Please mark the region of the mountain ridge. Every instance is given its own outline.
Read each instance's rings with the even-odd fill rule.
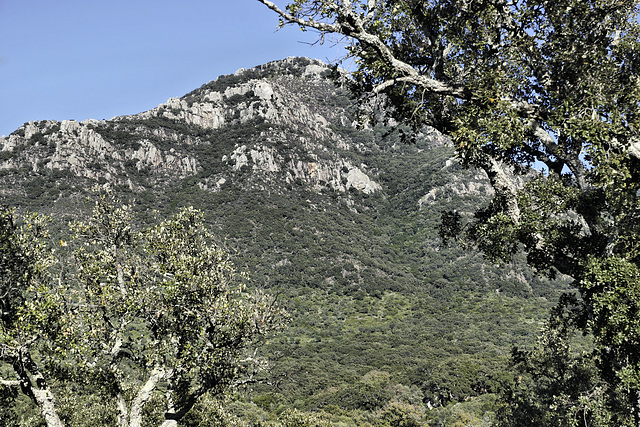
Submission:
[[[288,127],[292,122],[305,124],[305,128],[297,128],[306,134],[298,140],[307,150],[308,159],[290,158],[281,155],[276,163],[276,143],[284,140],[283,132],[274,132],[273,126],[261,130],[259,136],[263,143],[247,151],[247,145],[237,145],[220,159],[229,162],[235,170],[248,166],[254,169],[275,173],[287,168],[286,178],[288,182],[298,179],[327,183],[334,189],[345,191],[353,187],[368,193],[379,190],[379,186],[357,166],[348,161],[328,158],[326,149],[319,147],[316,141],[333,141],[342,151],[351,149],[345,141],[330,128],[327,118],[311,111],[303,104],[283,99],[285,91],[274,91],[270,83],[260,80],[246,78],[245,73],[261,72],[265,66],[246,71],[240,71],[231,76],[242,77],[244,81],[221,92],[211,89],[211,85],[226,80],[224,76],[181,98],[173,98],[155,108],[135,115],[119,116],[107,121],[87,120],[82,122],[68,121],[57,122],[51,121],[28,122],[9,136],[0,139],[4,160],[0,165],[1,170],[16,169],[19,154],[25,154],[24,146],[30,146],[33,156],[22,160],[22,164],[29,163],[35,173],[41,167],[51,170],[67,170],[77,175],[92,179],[103,179],[113,185],[127,184],[133,190],[134,184],[126,174],[126,168],[133,166],[140,172],[150,169],[159,176],[182,179],[194,175],[202,168],[197,159],[186,150],[176,147],[201,144],[209,142],[184,131],[197,126],[200,133],[232,125],[250,125],[268,120],[273,125]],[[301,75],[312,81],[319,78],[329,68],[310,61]],[[292,59],[266,66],[267,70],[277,68],[276,64],[290,64]],[[144,122],[157,124],[158,128],[152,129]],[[210,180],[201,184],[205,189],[210,186]],[[113,143],[116,139],[121,144],[118,150]],[[85,158],[76,157],[84,151]],[[42,157],[49,158],[43,165]],[[285,84],[282,80],[273,84]]]

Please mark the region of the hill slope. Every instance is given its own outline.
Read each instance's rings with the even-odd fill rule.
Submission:
[[[149,112],[102,121],[29,122],[0,141],[0,193],[4,203],[52,214],[60,229],[71,216],[84,214],[81,201],[93,185],[110,185],[149,216],[174,212],[180,206],[191,205],[204,210],[211,225],[236,255],[237,265],[249,272],[255,284],[273,291],[292,314],[291,327],[264,348],[273,362],[269,384],[256,387],[251,398],[262,407],[276,411],[292,406],[307,410],[374,411],[395,400],[419,409],[437,407],[494,392],[511,347],[531,343],[562,286],[538,279],[518,263],[500,267],[489,264],[479,254],[441,247],[436,231],[441,212],[446,208],[469,212],[486,201],[491,188],[481,175],[461,169],[451,158],[452,150],[443,136],[425,131],[413,144],[402,143],[397,127],[358,130],[351,122],[352,103],[345,92],[328,80],[329,69],[320,62],[291,58],[221,77],[180,98],[173,98]]]

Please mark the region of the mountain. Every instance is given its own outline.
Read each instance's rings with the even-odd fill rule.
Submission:
[[[238,411],[277,412],[287,408],[328,412],[346,425],[362,425],[367,418],[394,402],[425,418],[452,424],[459,416],[490,417],[494,394],[504,378],[511,347],[531,345],[547,312],[567,285],[538,278],[519,260],[500,267],[485,261],[480,254],[442,245],[436,234],[442,210],[455,209],[466,215],[488,201],[492,188],[480,173],[462,169],[452,158],[453,152],[447,138],[428,128],[407,143],[402,135],[410,131],[397,125],[358,128],[353,118],[355,107],[346,90],[329,77],[331,69],[322,63],[302,58],[289,58],[220,77],[187,94],[139,114],[106,120],[28,122],[0,142],[0,192],[3,203],[50,214],[59,233],[71,217],[87,214],[81,202],[94,185],[108,185],[150,218],[171,213],[188,204],[204,210],[210,226],[234,255],[238,266],[250,274],[254,284],[276,295],[292,315],[291,326],[262,349],[273,363],[266,382],[254,387],[237,403]]]

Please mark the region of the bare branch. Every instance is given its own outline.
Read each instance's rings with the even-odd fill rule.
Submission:
[[[323,32],[338,33],[340,32],[340,26],[335,24],[329,24],[317,21],[311,19],[307,20],[301,19],[281,9],[276,5],[272,2],[267,0],[258,0],[270,9],[274,11],[284,19],[288,23],[294,23],[306,27],[314,28],[318,30]]]
[[[19,387],[21,383],[20,381],[16,380],[8,380],[0,379],[0,385],[11,388],[14,387]]]

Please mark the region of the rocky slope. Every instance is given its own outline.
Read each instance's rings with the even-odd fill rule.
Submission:
[[[125,186],[134,192],[149,187],[165,186],[176,180],[196,176],[206,168],[196,152],[215,151],[219,158],[211,160],[226,166],[196,182],[202,190],[217,191],[234,172],[249,168],[254,174],[288,183],[300,180],[319,189],[325,187],[342,192],[352,189],[370,194],[381,190],[381,186],[367,173],[367,165],[338,154],[335,150],[347,151],[365,147],[357,147],[334,130],[336,121],[342,126],[347,116],[344,108],[332,109],[313,97],[320,86],[326,86],[327,68],[319,63],[297,64],[295,58],[250,70],[241,70],[231,76],[222,77],[181,98],[173,98],[154,109],[132,116],[123,116],[107,121],[44,121],[27,123],[8,137],[0,138],[1,157],[0,168],[5,178],[4,195],[19,193],[19,185],[28,186],[29,177],[15,172],[29,170],[31,176],[44,176],[55,172],[114,186]],[[232,141],[220,141],[215,134],[217,130],[238,127],[250,129],[245,137]],[[286,75],[267,81],[259,77],[292,66],[298,75]],[[140,175],[149,175],[150,179],[142,179]]]

